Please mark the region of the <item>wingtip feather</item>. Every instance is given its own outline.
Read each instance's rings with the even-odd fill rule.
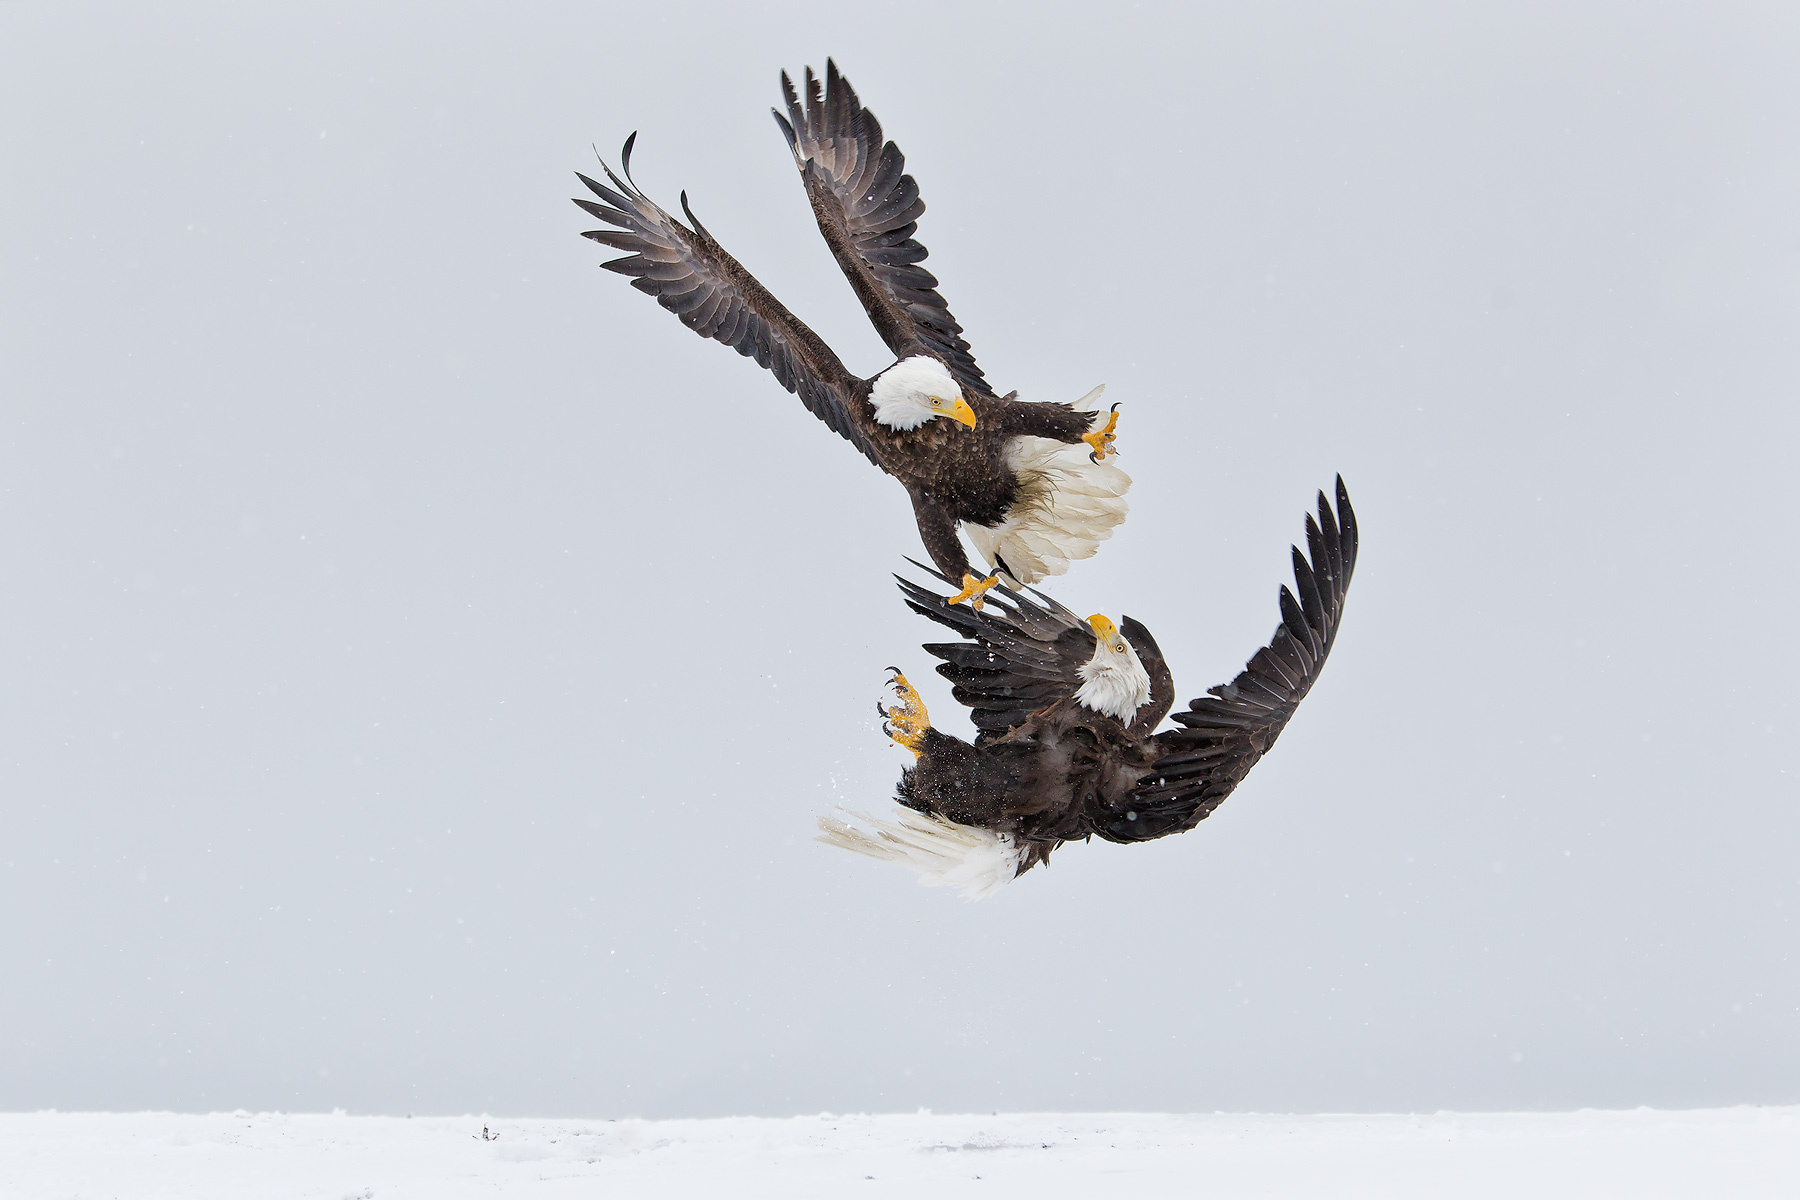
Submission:
[[[771,107],[771,114],[776,121],[792,153],[799,159],[798,137],[794,127],[787,117],[782,114],[778,109]]]

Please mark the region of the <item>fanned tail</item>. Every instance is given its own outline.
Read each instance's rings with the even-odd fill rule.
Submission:
[[[1004,561],[1013,586],[1032,584],[1066,571],[1072,562],[1091,557],[1129,513],[1125,495],[1133,480],[1111,461],[1093,462],[1086,444],[1022,435],[1010,446],[1008,465],[1020,478],[1020,495],[1005,520],[995,526],[965,525],[962,530],[992,568]],[[1086,412],[1104,389],[1102,385],[1072,406]],[[1096,412],[1090,426],[1096,431],[1104,425],[1107,413]]]
[[[881,860],[899,863],[918,873],[920,885],[956,887],[964,899],[977,900],[991,896],[1017,876],[1022,853],[1012,836],[961,824],[896,806],[897,821],[883,821],[865,813],[839,809],[874,830],[870,833],[825,814],[817,818],[821,834],[814,840]]]

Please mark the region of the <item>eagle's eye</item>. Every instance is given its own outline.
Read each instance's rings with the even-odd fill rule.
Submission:
[[[1118,642],[1113,645],[1113,649],[1115,653],[1124,653],[1126,649],[1126,645],[1122,642]]]

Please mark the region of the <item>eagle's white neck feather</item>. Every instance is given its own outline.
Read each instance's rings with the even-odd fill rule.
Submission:
[[[873,382],[870,398],[876,420],[889,428],[900,430],[912,430],[945,413],[931,404],[931,397],[935,396],[951,401],[963,398],[960,386],[941,362],[928,356],[919,355],[902,360],[882,373]]]
[[[1001,523],[992,526],[966,525],[962,527],[973,545],[992,567],[1003,560],[1017,584],[1032,584],[1066,571],[1071,562],[1091,557],[1129,513],[1125,495],[1132,482],[1129,475],[1109,460],[1093,463],[1087,444],[1021,435],[1007,443],[1007,465],[1020,479],[1020,496]],[[1102,385],[1074,404],[1077,409],[1089,409],[1105,389]],[[1107,413],[1097,411],[1089,427],[1096,430],[1104,425]]]
[[[1148,702],[1150,695],[1149,677],[1135,650],[1127,640],[1123,654],[1115,652],[1102,640],[1097,646],[1094,656],[1077,670],[1084,683],[1075,693],[1076,701],[1097,712],[1128,723],[1139,707]]]
[[[859,812],[840,810],[873,829],[870,833],[823,814],[817,819],[821,834],[814,840],[882,860],[900,863],[918,873],[920,885],[956,887],[966,900],[985,899],[1016,877],[1022,850],[1011,836],[896,806],[896,821],[884,821]]]

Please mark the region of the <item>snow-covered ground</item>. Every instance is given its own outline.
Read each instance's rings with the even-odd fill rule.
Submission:
[[[0,1196],[11,1198],[311,1198],[375,1200],[512,1196],[745,1197],[963,1196],[1104,1197],[1739,1197],[1800,1197],[1800,1107],[1715,1110],[1347,1116],[1091,1114],[815,1116],[786,1119],[586,1120],[255,1114],[0,1114]]]

